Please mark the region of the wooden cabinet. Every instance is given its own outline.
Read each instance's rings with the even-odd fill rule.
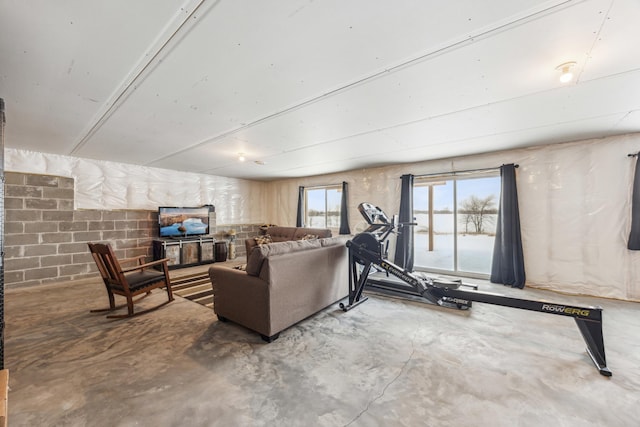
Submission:
[[[153,240],[153,254],[154,260],[165,258],[169,258],[169,268],[180,268],[210,263],[214,263],[214,246],[216,239],[212,237],[201,237],[197,238],[177,239],[179,238],[159,239]]]

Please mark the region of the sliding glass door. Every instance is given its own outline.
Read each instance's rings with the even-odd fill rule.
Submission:
[[[500,179],[498,170],[479,174],[468,174],[459,176],[445,175],[414,180],[414,214],[417,224],[414,230],[414,269],[429,271],[483,277],[487,276],[490,272],[500,190]]]

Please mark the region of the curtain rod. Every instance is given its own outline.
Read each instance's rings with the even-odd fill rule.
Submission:
[[[491,168],[484,168],[465,170],[455,171],[436,173],[427,174],[415,175],[415,178],[419,178],[433,176],[442,176],[449,175],[464,174],[476,172],[493,171],[499,171],[501,167],[493,167]],[[517,168],[520,166],[516,163],[513,167]]]
[[[322,188],[334,186],[342,186],[345,181],[342,181],[344,182],[330,184],[326,184],[310,186],[300,186],[306,188],[304,189],[309,189]]]

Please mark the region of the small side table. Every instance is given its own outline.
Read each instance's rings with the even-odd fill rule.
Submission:
[[[225,262],[227,259],[227,243],[224,241],[216,241],[214,244],[214,261],[217,262]]]

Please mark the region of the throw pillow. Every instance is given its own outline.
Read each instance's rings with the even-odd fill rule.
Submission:
[[[303,240],[311,240],[318,239],[318,236],[313,234],[306,234],[300,239]]]
[[[265,256],[262,252],[262,248],[268,248],[268,246],[260,245],[254,247],[251,252],[246,265],[245,270],[248,275],[254,276],[258,276],[262,267]]]
[[[256,244],[261,245],[272,243],[272,239],[270,235],[268,234],[267,234],[263,236],[258,236],[254,237]]]

